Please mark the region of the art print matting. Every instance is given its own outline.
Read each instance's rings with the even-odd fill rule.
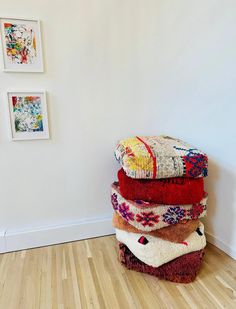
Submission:
[[[9,119],[11,135],[11,140],[21,140],[44,139],[48,139],[49,137],[48,117],[47,112],[46,93],[43,91],[33,91],[29,92],[15,91],[7,91],[7,97],[9,113]]]
[[[3,71],[8,72],[43,72],[43,65],[42,46],[41,39],[40,22],[37,20],[33,20],[10,18],[0,18],[0,39],[2,47],[2,53]]]

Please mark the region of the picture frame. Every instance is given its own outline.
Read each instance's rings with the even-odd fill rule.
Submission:
[[[8,90],[7,94],[8,114],[10,131],[10,137],[12,141],[44,139],[50,139],[49,130],[48,117],[46,97],[46,93],[44,90],[32,91],[26,91]]]
[[[0,17],[0,38],[2,49],[2,66],[4,72],[44,72],[43,56],[42,47],[40,20],[17,18],[6,18]]]

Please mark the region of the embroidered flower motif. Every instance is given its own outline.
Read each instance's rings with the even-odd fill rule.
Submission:
[[[196,205],[195,203],[191,209],[189,209],[188,214],[191,218],[191,219],[195,220],[195,219],[199,218],[199,216],[203,213],[204,209],[203,205],[199,204],[201,203],[196,203]]]
[[[165,223],[172,224],[177,224],[183,217],[184,219],[185,214],[185,210],[181,208],[178,206],[174,207],[169,207],[166,213],[164,214],[163,215],[163,220]]]
[[[143,226],[147,226],[147,225],[151,227],[155,225],[154,224],[159,222],[159,215],[156,215],[152,212],[141,212],[141,214],[137,214],[136,217],[137,222],[140,222]]]
[[[113,193],[111,197],[111,202],[115,211],[116,210],[118,209],[118,205],[117,194]]]
[[[124,203],[123,203],[118,206],[119,210],[120,213],[123,218],[127,221],[131,220],[132,222],[134,219],[134,213],[130,212],[129,210],[129,206]]]

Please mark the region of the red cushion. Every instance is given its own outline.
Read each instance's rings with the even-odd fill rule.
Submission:
[[[121,195],[126,199],[131,200],[141,200],[163,204],[169,204],[173,205],[182,204],[191,204],[200,202],[203,198],[204,194],[204,183],[203,178],[187,178],[179,177],[173,178],[148,180],[140,179],[135,179],[127,176],[122,168],[118,172],[118,177],[120,188]]]
[[[119,242],[119,258],[121,263],[129,269],[148,274],[152,275],[161,279],[179,283],[189,283],[194,281],[199,271],[203,261],[204,250],[197,251],[186,254],[171,261],[158,267],[154,267],[147,265],[134,256],[132,252],[123,244]]]

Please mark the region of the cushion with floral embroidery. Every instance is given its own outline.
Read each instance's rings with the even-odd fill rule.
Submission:
[[[175,177],[203,177],[207,176],[208,159],[206,154],[189,144],[178,139],[167,136],[148,136],[138,137],[139,136],[120,140],[117,144],[115,152],[115,156],[128,176],[132,178],[147,179],[155,179]]]
[[[176,258],[188,253],[196,251],[201,250],[206,246],[206,239],[204,233],[204,225],[200,222],[199,228],[190,235],[184,242],[180,243],[176,243],[165,240],[145,234],[145,235],[134,233],[129,232],[122,230],[116,229],[116,237],[118,241],[126,245],[129,249],[139,260],[148,265],[154,267],[158,267]]]
[[[207,196],[206,192],[203,199],[198,203],[191,204],[185,205],[165,205],[152,203],[139,200],[134,201],[123,198],[120,192],[119,185],[118,183],[113,183],[111,190],[111,199],[112,205],[117,214],[119,215],[130,224],[139,230],[148,232],[168,226],[174,224],[176,224],[182,220],[186,220],[197,219],[206,216]]]

